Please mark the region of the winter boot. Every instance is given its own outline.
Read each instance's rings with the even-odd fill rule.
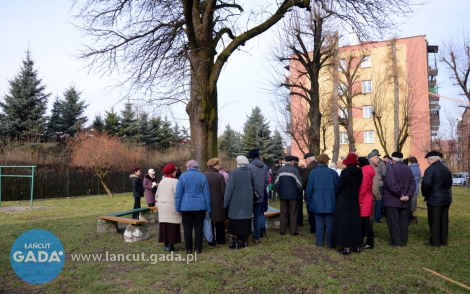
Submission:
[[[175,244],[170,244],[169,247],[169,251],[179,251],[179,248],[175,248],[174,245]]]
[[[265,226],[264,228],[261,228],[260,231],[260,237],[267,237],[266,230]]]
[[[170,251],[170,247],[168,243],[167,245],[165,242],[164,246],[164,250],[166,251]]]
[[[412,219],[411,223],[418,224],[418,221],[416,216],[413,216]]]
[[[238,250],[239,248],[238,239],[233,237],[232,238],[232,245],[229,246],[229,250],[230,249]]]

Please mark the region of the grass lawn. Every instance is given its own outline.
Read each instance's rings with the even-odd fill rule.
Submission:
[[[469,293],[470,291],[436,276],[421,268],[426,267],[470,287],[470,188],[454,187],[453,192],[453,203],[450,209],[449,243],[446,247],[432,248],[422,245],[428,238],[427,214],[421,195],[418,204],[418,224],[409,227],[409,244],[405,247],[392,247],[388,245],[388,233],[385,223],[373,225],[379,236],[376,240],[375,249],[343,256],[331,249],[315,247],[314,235],[308,234],[308,226],[300,227],[301,236],[280,236],[278,229],[268,228],[268,238],[262,238],[261,244],[234,251],[228,249],[228,245],[217,245],[214,249],[204,244],[202,254],[197,256],[197,260],[189,263],[164,261],[155,263],[139,261],[112,262],[72,261],[71,254],[129,254],[163,254],[162,244],[157,243],[157,225],[150,226],[151,239],[136,243],[124,243],[122,233],[96,233],[98,215],[125,210],[132,208],[133,200],[131,194],[117,195],[113,198],[98,196],[35,201],[33,205],[52,207],[46,210],[30,210],[20,213],[1,213],[0,264],[0,293],[149,293],[295,293]],[[62,271],[56,279],[44,285],[33,285],[22,281],[15,273],[10,264],[10,248],[17,237],[24,232],[35,228],[45,229],[56,235],[61,241],[66,252],[66,260]],[[29,206],[29,201],[19,202],[2,202],[2,206],[19,205]],[[278,207],[280,202],[273,202],[272,206]]]

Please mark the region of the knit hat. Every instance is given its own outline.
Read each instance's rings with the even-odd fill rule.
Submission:
[[[352,152],[347,155],[347,157],[341,162],[345,165],[355,165],[359,164],[359,163],[357,159],[357,154]]]
[[[165,176],[173,174],[173,172],[177,170],[177,168],[174,164],[170,163],[169,163],[165,165],[162,170]]]
[[[239,165],[248,165],[249,163],[248,159],[245,156],[241,155],[239,156],[237,156],[236,161]]]
[[[186,164],[186,167],[188,170],[192,168],[197,168],[199,167],[199,163],[197,161],[193,160],[189,160]]]
[[[359,166],[362,167],[370,164],[368,159],[364,157],[359,157],[358,160],[359,162]]]
[[[149,169],[148,172],[148,174],[155,174],[155,173],[154,169]]]
[[[213,158],[211,159],[207,162],[207,166],[210,167],[217,165],[219,163],[219,159],[217,158]]]
[[[251,159],[260,157],[259,156],[259,150],[257,149],[253,149],[249,151],[249,156],[247,156]]]

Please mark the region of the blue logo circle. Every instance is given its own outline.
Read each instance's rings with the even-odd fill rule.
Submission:
[[[23,280],[32,284],[44,284],[56,278],[63,268],[65,261],[65,252],[61,241],[53,234],[47,230],[39,229],[34,229],[23,233],[16,239],[11,248],[10,253],[10,261],[13,269],[18,276]]]

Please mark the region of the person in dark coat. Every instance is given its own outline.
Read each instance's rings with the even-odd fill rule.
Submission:
[[[385,208],[387,224],[391,240],[388,245],[397,246],[405,246],[408,241],[408,210],[409,202],[414,196],[416,184],[413,173],[408,166],[403,163],[403,154],[400,152],[392,152],[392,165],[388,168],[384,183],[384,189],[383,204]]]
[[[143,184],[145,191],[145,196],[148,207],[154,207],[156,199],[155,200],[155,195],[158,185],[155,175],[155,171],[153,169],[149,169],[147,175],[145,175],[144,179]]]
[[[266,221],[264,214],[265,191],[267,187],[268,183],[268,170],[265,165],[260,159],[260,155],[258,149],[252,149],[249,153],[249,157],[251,161],[247,167],[253,174],[253,180],[254,188],[261,197],[253,202],[253,224],[254,230],[252,236],[252,242],[256,244],[260,244],[260,237],[265,234]]]
[[[132,183],[133,190],[134,204],[133,209],[140,208],[141,208],[141,197],[143,197],[144,191],[143,183],[141,177],[140,179],[141,171],[140,169],[141,168],[137,167],[133,169],[134,173],[130,176]],[[132,216],[133,219],[139,219],[139,213],[133,213]]]
[[[315,157],[312,152],[308,152],[308,153],[304,155],[304,159],[307,166],[303,169],[302,174],[302,178],[303,190],[305,191],[308,183],[309,175],[311,171],[318,167],[318,163],[315,159]],[[315,234],[316,230],[316,226],[315,215],[313,211],[309,211],[308,209],[308,205],[307,204],[308,222],[310,227],[310,231],[308,231],[312,234]]]
[[[316,245],[320,247],[324,247],[325,226],[326,228],[327,240],[329,248],[333,248],[335,247],[331,240],[333,220],[333,215],[335,208],[336,200],[335,187],[339,179],[337,172],[329,168],[328,167],[328,161],[330,160],[327,154],[320,154],[318,157],[319,166],[311,172],[309,176],[307,188],[305,189],[306,199],[308,210],[315,213],[316,223],[318,225],[316,229]]]
[[[272,181],[273,184],[276,180],[278,171],[280,167],[279,160],[275,160],[274,165],[271,169]],[[276,201],[277,197],[278,199],[277,193],[274,188],[273,190],[272,188],[272,201]]]
[[[304,197],[303,192],[302,190],[299,194],[299,197],[297,207],[297,226],[304,226],[303,219],[304,221],[303,209]],[[294,157],[293,166],[298,169],[301,176],[302,176],[304,168],[303,170],[303,168],[299,166],[299,159],[298,157]]]
[[[232,235],[232,244],[228,247],[231,249],[238,249],[248,246],[247,237],[251,232],[251,222],[253,210],[253,189],[251,185],[252,176],[251,171],[247,168],[248,160],[245,156],[238,156],[236,159],[238,168],[232,171],[228,180],[224,196],[224,208],[228,209],[228,216],[229,220],[228,229],[228,233]]]
[[[226,185],[224,176],[219,172],[219,168],[220,162],[218,158],[211,158],[207,163],[208,168],[204,174],[208,181],[211,200],[211,208],[210,217],[212,222],[212,226],[213,236],[214,236],[213,241],[208,243],[211,246],[215,246],[217,242],[217,244],[226,244],[225,235],[225,230],[224,221],[226,220],[225,213],[225,208],[223,207],[225,188],[226,190]],[[214,232],[214,227],[215,229],[215,235]]]
[[[448,168],[439,160],[439,153],[435,151],[429,151],[425,157],[430,165],[425,171],[422,183],[421,190],[423,196],[427,204],[428,217],[428,221],[430,229],[430,237],[429,242],[423,243],[428,246],[446,246],[448,239],[448,213],[452,200],[451,195],[452,179],[452,175]]]
[[[359,203],[359,189],[361,185],[363,176],[361,170],[356,166],[359,164],[357,154],[355,153],[349,153],[342,163],[347,166],[342,171],[335,189],[335,194],[337,199],[334,213],[331,243],[342,248],[339,252],[344,255],[349,255],[351,250],[355,251],[359,253],[362,245],[361,234],[361,221]]]
[[[287,227],[287,213],[289,210],[290,222],[290,233],[295,236],[298,235],[297,228],[297,204],[299,195],[302,191],[302,182],[300,172],[291,164],[294,160],[293,156],[289,155],[285,157],[286,164],[279,169],[277,178],[275,184],[275,188],[279,194],[279,198],[281,203],[280,208],[281,212],[280,219],[280,234],[285,235]]]

